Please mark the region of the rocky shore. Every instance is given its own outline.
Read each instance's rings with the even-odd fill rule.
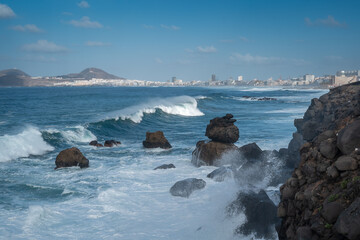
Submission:
[[[360,126],[360,82],[333,89],[318,99],[313,99],[310,106],[304,115],[303,119],[296,119],[295,124],[297,131],[294,135],[294,142],[305,144],[294,144],[292,151],[288,156],[295,156],[295,159],[287,158],[296,167],[291,176],[281,188],[281,199],[277,213],[282,219],[281,223],[277,228],[279,239],[360,239]]]

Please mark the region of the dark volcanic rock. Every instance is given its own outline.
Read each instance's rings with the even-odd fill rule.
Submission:
[[[331,91],[317,99],[313,99],[303,118],[294,122],[297,129],[297,133],[302,135],[306,141],[300,149],[300,161],[298,166],[293,172],[291,177],[281,188],[281,201],[279,205],[278,212],[282,219],[281,225],[277,228],[279,240],[303,238],[307,239],[332,240],[360,239],[360,170],[359,166],[360,157],[358,149],[360,141],[360,82],[329,90]]]
[[[56,163],[56,168],[54,169],[65,167],[79,166],[81,168],[89,167],[89,160],[85,158],[78,148],[74,147],[72,148],[66,149],[60,152],[56,158],[55,165]]]
[[[172,147],[168,141],[165,137],[162,131],[158,131],[154,132],[146,132],[146,139],[147,140],[143,141],[143,146],[146,148],[161,148],[165,149],[172,148]]]
[[[360,239],[360,198],[358,197],[346,210],[341,213],[336,222],[335,227],[336,231],[351,240]]]
[[[208,174],[207,177],[213,179],[214,181],[221,182],[225,180],[225,178],[234,176],[233,175],[233,172],[231,168],[223,166],[222,166]]]
[[[110,140],[106,140],[104,144],[105,147],[111,147],[116,146],[121,144],[121,142],[120,141]]]
[[[163,169],[176,168],[174,164],[164,164],[155,168],[154,169],[154,170]]]
[[[247,220],[244,224],[238,227],[234,232],[248,235],[255,233],[256,238],[261,238],[270,239],[274,238],[274,224],[278,223],[279,219],[277,217],[277,209],[273,202],[269,198],[264,190],[262,190],[258,193],[253,192],[245,193],[240,193],[235,201],[230,204],[227,209],[229,215],[235,215],[243,211],[245,213]]]
[[[197,190],[202,189],[205,187],[206,183],[204,180],[200,179],[192,178],[187,178],[189,179],[182,180],[177,182],[171,187],[170,192],[173,196],[177,196],[184,197],[188,198],[191,194],[193,191]]]
[[[223,143],[219,142],[211,141],[207,143],[204,141],[199,141],[196,145],[196,149],[193,151],[192,156],[192,162],[195,166],[210,165],[220,166],[222,163],[218,161],[216,161],[221,159],[224,154],[229,152],[231,151],[235,151],[238,149],[237,148],[234,144],[230,143]]]
[[[226,114],[226,116],[220,118],[220,117],[215,118],[211,120],[210,119],[210,124],[207,125],[206,132],[205,136],[206,136],[213,140],[213,141],[225,143],[234,143],[238,140],[239,136],[239,129],[234,125],[235,119],[232,119],[234,115],[228,114]]]
[[[103,147],[103,145],[98,142],[99,141],[94,140],[90,142],[89,145],[99,147]]]
[[[355,149],[356,148],[360,148],[360,119],[359,119],[350,124],[340,131],[338,135],[337,141],[337,145],[343,154],[348,154],[352,153]]]
[[[256,143],[249,143],[251,144],[247,144],[239,148],[239,152],[243,155],[243,157],[249,160],[255,160],[261,158],[263,152],[260,148]]]

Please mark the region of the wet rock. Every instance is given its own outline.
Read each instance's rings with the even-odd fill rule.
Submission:
[[[55,165],[56,163],[56,168],[54,169],[65,167],[79,166],[81,168],[89,167],[89,160],[85,158],[78,148],[74,147],[68,149],[66,149],[60,152],[56,158]]]
[[[307,226],[303,226],[305,227],[299,227],[296,231],[296,239],[303,240],[311,240],[313,235],[311,228]]]
[[[332,166],[328,167],[326,172],[329,177],[333,178],[337,178],[339,175],[339,173],[336,167]]]
[[[220,117],[215,118],[211,120],[209,124],[207,125],[206,132],[205,136],[206,136],[212,140],[217,142],[228,143],[234,143],[238,140],[239,136],[239,129],[234,125],[235,119],[232,119],[234,115],[230,114],[226,114],[226,116],[220,118]]]
[[[356,149],[354,148],[360,148],[360,120],[357,120],[347,126],[339,132],[337,140],[337,145],[343,154],[347,155],[351,153]]]
[[[187,198],[190,196],[193,191],[202,189],[206,186],[206,182],[204,180],[200,179],[192,178],[187,178],[189,179],[182,180],[175,183],[170,189],[170,193],[174,196],[186,197]]]
[[[334,159],[338,152],[338,149],[336,145],[336,140],[334,139],[328,139],[321,142],[319,147],[320,149],[320,153],[325,157],[329,159]]]
[[[161,169],[165,169],[176,168],[174,164],[165,164],[161,165],[153,169],[156,170]]]
[[[360,239],[360,198],[358,197],[346,210],[341,213],[336,222],[334,226],[337,232],[343,235],[347,238],[351,240]]]
[[[277,208],[267,195],[265,191],[263,189],[258,193],[253,192],[245,193],[240,193],[235,201],[230,204],[227,208],[228,213],[231,215],[241,212],[243,210],[246,216],[247,220],[244,224],[238,227],[234,232],[243,234],[247,236],[254,233],[257,238],[261,238],[270,239],[274,238],[273,234],[274,230],[274,224],[278,223],[279,219],[277,217]]]
[[[99,141],[94,140],[90,142],[89,145],[99,147],[103,147],[103,145],[98,142]]]
[[[338,158],[334,164],[334,165],[339,171],[343,171],[356,170],[358,168],[358,164],[356,160],[353,158],[349,156],[342,156]]]
[[[111,147],[116,146],[121,144],[121,142],[120,141],[110,140],[106,140],[104,144],[105,147]]]
[[[243,157],[249,160],[253,160],[260,159],[262,155],[263,151],[260,148],[256,143],[251,143],[246,145],[245,145],[239,148],[239,152],[243,155]]]
[[[146,132],[146,139],[147,140],[143,141],[143,146],[146,148],[161,148],[165,149],[172,148],[172,147],[168,141],[165,137],[162,131],[158,131],[154,132]]]
[[[222,166],[208,174],[207,177],[212,179],[217,182],[221,182],[225,180],[225,178],[231,178],[233,176],[233,172],[231,168],[223,166]]]
[[[231,151],[235,151],[238,149],[237,148],[234,144],[230,143],[224,143],[212,141],[208,142],[203,141],[199,141],[196,145],[196,149],[193,151],[192,156],[192,162],[195,166],[210,165],[220,166],[221,162],[216,160],[220,160],[224,154],[229,152]]]

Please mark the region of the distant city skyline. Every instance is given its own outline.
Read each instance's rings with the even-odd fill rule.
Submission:
[[[15,68],[22,70],[32,76],[55,76],[70,73],[77,73],[88,67],[96,67],[123,78],[153,81],[170,81],[174,75],[184,81],[202,80],[207,82],[214,73],[218,79],[241,76],[245,79],[257,78],[262,79],[301,76],[306,73],[320,76],[324,74],[335,74],[334,70],[358,70],[360,66],[360,48],[358,43],[360,38],[360,17],[358,13],[360,1],[268,1],[264,0],[244,1],[231,0],[225,1],[194,1],[184,0],[180,1],[148,0],[121,1],[109,0],[67,1],[45,0],[32,1],[20,0],[0,0],[0,70]]]

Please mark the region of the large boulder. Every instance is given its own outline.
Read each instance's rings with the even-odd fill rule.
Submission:
[[[356,148],[360,148],[360,119],[358,119],[341,130],[338,135],[337,141],[337,145],[343,154],[348,154],[352,153],[355,149]]]
[[[205,136],[206,136],[214,141],[225,143],[234,143],[238,140],[239,136],[239,129],[234,125],[235,119],[232,119],[234,115],[230,114],[226,114],[226,116],[222,117],[218,117],[211,120],[210,119],[210,124],[207,125],[206,132]]]
[[[351,240],[360,239],[360,198],[358,197],[346,210],[341,213],[336,222],[334,226],[337,232],[345,236],[346,238]]]
[[[81,168],[89,167],[89,160],[82,154],[78,148],[74,147],[68,149],[66,149],[60,152],[56,158],[55,165],[56,163],[56,168],[54,169],[65,167],[79,166]]]
[[[338,158],[334,164],[336,168],[340,171],[345,171],[354,170],[358,168],[358,164],[356,160],[353,158],[349,156],[342,156]]]
[[[193,151],[192,156],[192,162],[195,166],[210,165],[220,166],[221,162],[216,160],[220,160],[225,153],[232,151],[236,151],[238,149],[237,148],[234,144],[230,143],[224,143],[212,141],[208,142],[203,141],[199,141],[196,145],[196,149]]]
[[[237,228],[235,232],[243,234],[247,236],[254,233],[256,238],[261,238],[270,239],[274,238],[274,225],[280,221],[277,217],[277,208],[268,196],[264,190],[259,191],[261,192],[255,193],[257,192],[240,193],[235,201],[234,201],[227,207],[228,215],[236,215],[243,211],[246,217],[246,222],[242,225]]]
[[[146,139],[147,140],[143,141],[143,146],[146,148],[161,148],[166,149],[173,148],[165,137],[162,131],[157,131],[155,132],[146,132]]]
[[[170,189],[170,193],[174,196],[184,197],[188,198],[191,194],[193,191],[197,190],[202,189],[206,186],[206,182],[204,180],[200,179],[192,178],[187,178],[189,179],[182,180],[175,183]]]

